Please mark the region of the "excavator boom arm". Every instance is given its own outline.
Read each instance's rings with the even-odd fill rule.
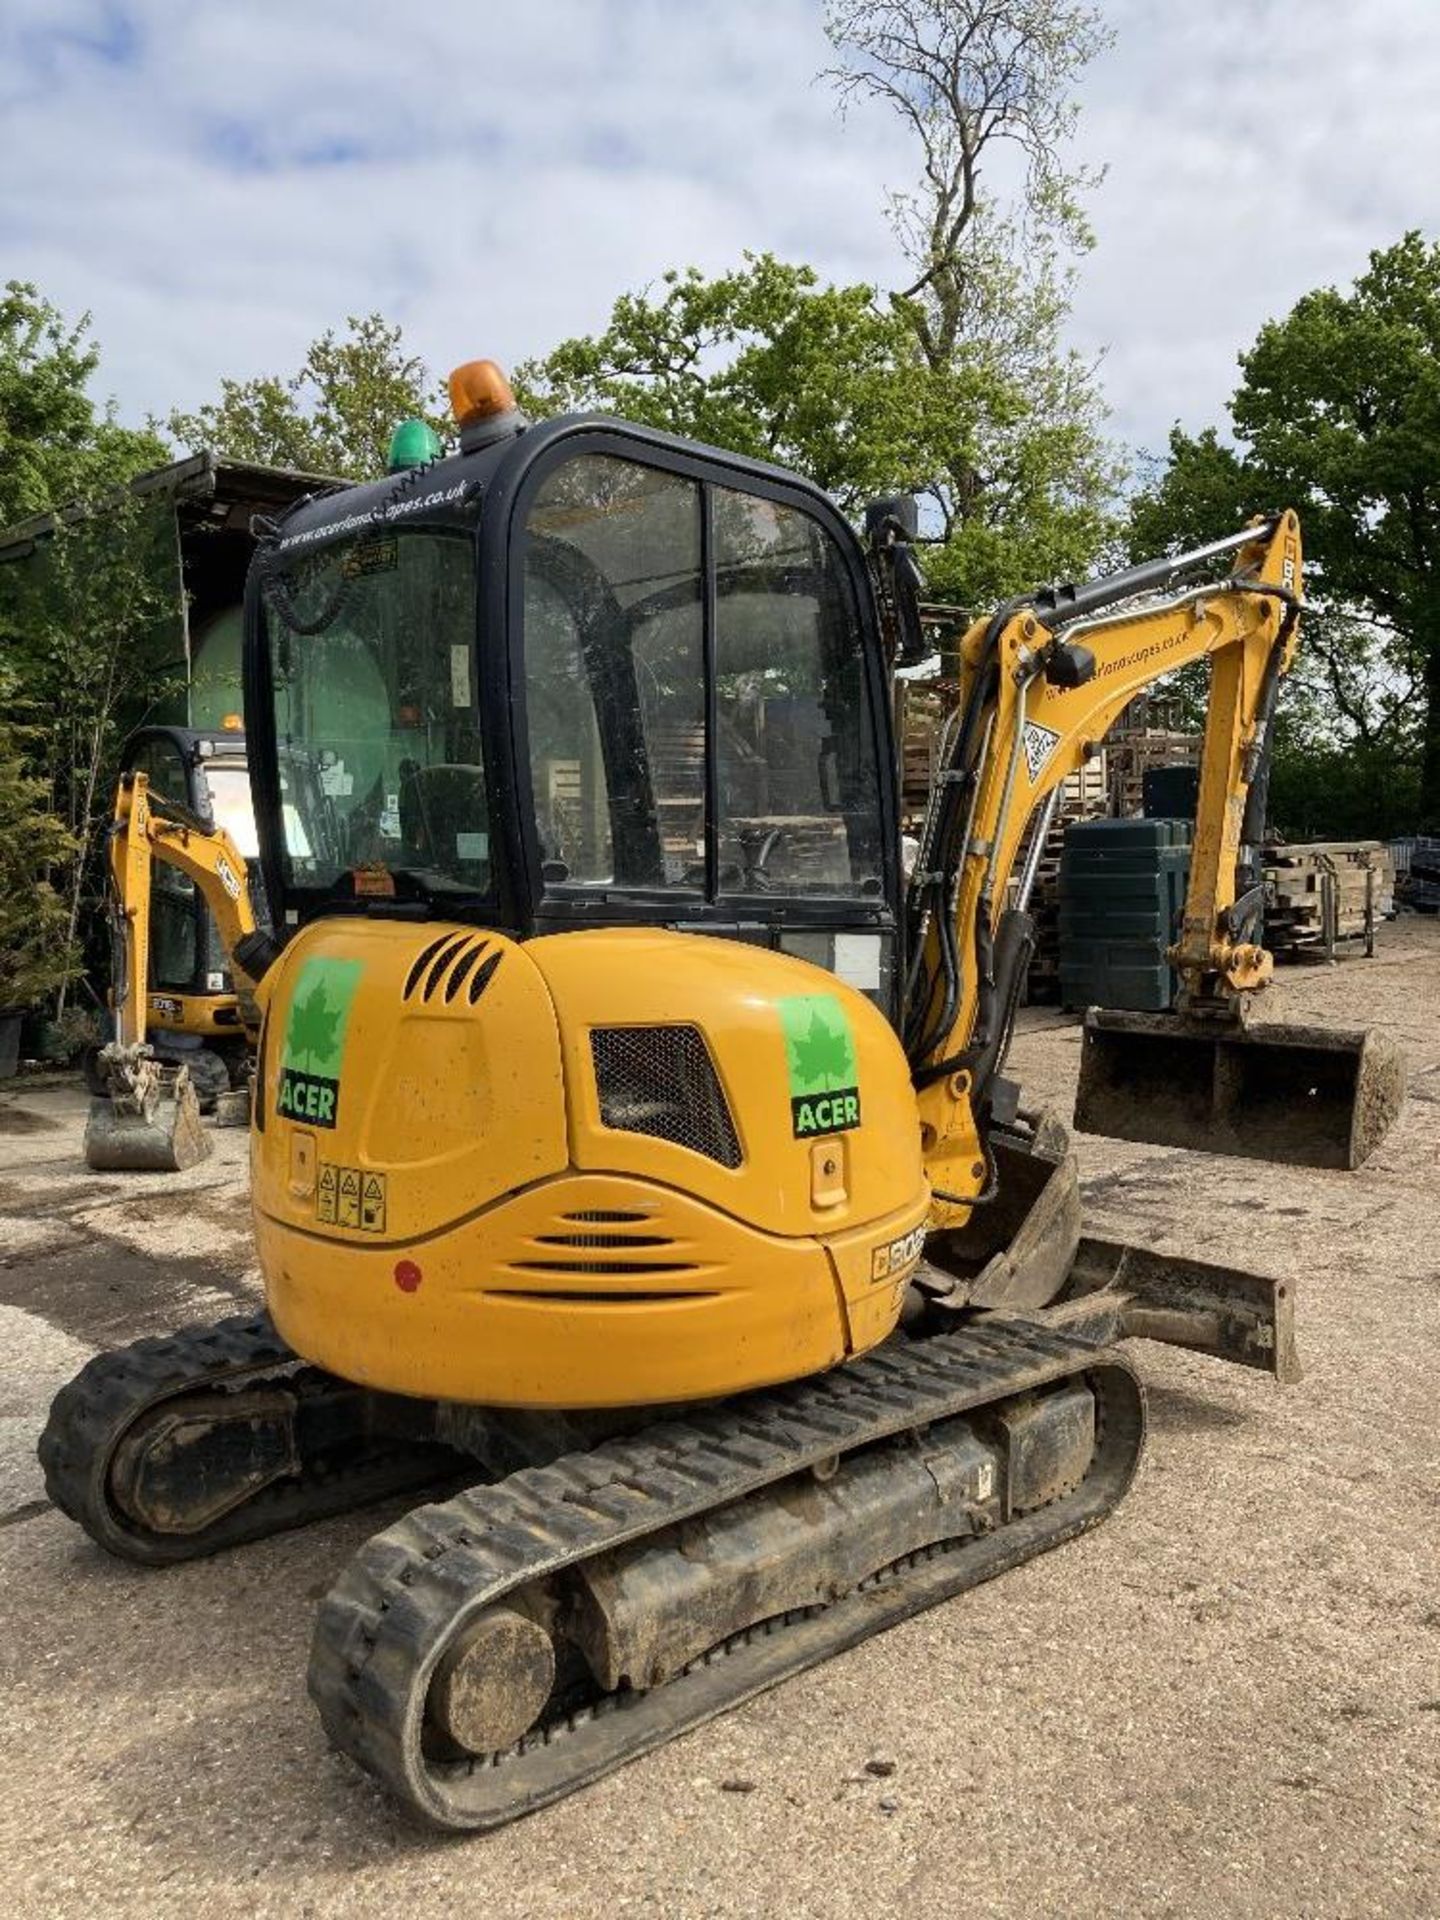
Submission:
[[[1271,957],[1243,934],[1253,912],[1235,913],[1237,867],[1245,841],[1247,791],[1260,763],[1278,681],[1293,656],[1301,589],[1301,551],[1298,518],[1288,511],[1202,552],[1026,602],[972,626],[962,644],[960,719],[950,766],[926,827],[912,889],[912,959],[906,1041],[915,1070],[926,1147],[939,1200],[938,1218],[959,1218],[983,1156],[974,1112],[1004,1052],[1027,921],[1006,912],[1006,886],[1033,819],[1032,855],[1037,854],[1062,782],[1098,751],[1108,729],[1131,699],[1165,674],[1202,657],[1212,661],[1197,817],[1182,932],[1172,955],[1188,1002],[1230,1005],[1269,977]],[[1153,598],[1204,564],[1212,578]],[[1022,910],[1035,872],[1033,857],[1020,880]],[[1229,575],[1213,576],[1221,554],[1234,556]]]

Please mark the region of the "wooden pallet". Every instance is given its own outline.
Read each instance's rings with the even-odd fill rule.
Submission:
[[[1153,768],[1176,766],[1198,766],[1203,742],[1202,735],[1178,731],[1149,729],[1143,732],[1112,733],[1106,738],[1109,775],[1109,811],[1117,817],[1139,817],[1143,811],[1143,781],[1145,772]]]
[[[1204,734],[1185,728],[1183,704],[1175,696],[1139,694],[1122,711],[1106,736],[1105,745],[1108,779],[1107,810],[1114,817],[1140,817],[1143,812],[1143,777],[1146,771],[1161,766],[1199,766]]]
[[[1389,849],[1380,842],[1329,842],[1267,847],[1261,854],[1265,889],[1265,944],[1279,960],[1333,960],[1339,948],[1362,944],[1367,955],[1373,952],[1376,922],[1394,913],[1395,873]]]
[[[958,702],[959,691],[957,682],[938,680],[896,680],[894,690],[894,724],[900,759],[902,811],[915,821],[923,817],[939,763],[944,724]]]

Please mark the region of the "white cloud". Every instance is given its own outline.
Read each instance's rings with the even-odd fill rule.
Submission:
[[[395,316],[438,370],[482,351],[513,360],[602,321],[615,295],[677,264],[731,265],[748,246],[808,257],[839,278],[888,276],[893,261],[876,179],[904,163],[897,138],[877,115],[841,131],[827,95],[810,81],[827,50],[810,0],[731,0],[723,10],[636,0],[536,0],[528,9],[442,5],[425,12],[374,3],[185,8],[134,0],[135,47],[106,59],[66,33],[96,30],[97,8],[21,0],[0,31],[0,77],[12,163],[0,171],[0,240],[6,272],[33,278],[69,311],[91,308],[105,355],[103,377],[129,417],[207,398],[221,377],[293,366],[317,331],[373,307]]]
[[[888,281],[896,270],[882,188],[905,181],[912,160],[895,124],[874,108],[840,122],[815,73],[827,58],[817,0],[509,0],[397,7],[392,0],[246,0],[242,6],[177,6],[170,0],[9,0],[0,19],[0,267],[35,281],[70,313],[90,308],[105,355],[101,381],[130,419],[207,399],[223,376],[289,369],[318,331],[375,307],[395,317],[436,370],[483,351],[511,361],[601,323],[615,294],[680,263],[723,268],[749,247],[812,260],[829,277]],[[1088,76],[1078,157],[1110,165],[1092,206],[1098,248],[1082,262],[1073,336],[1085,352],[1100,352],[1116,430],[1130,442],[1158,448],[1172,418],[1194,427],[1220,417],[1241,347],[1312,284],[1347,280],[1408,225],[1431,226],[1440,146],[1440,8],[1425,0],[1214,0],[1205,8],[1110,0],[1119,41]]]
[[[1084,263],[1075,308],[1075,339],[1087,351],[1105,350],[1104,379],[1117,433],[1134,444],[1159,452],[1173,420],[1193,429],[1219,420],[1239,378],[1236,360],[1267,319],[1282,316],[1311,287],[1353,281],[1373,248],[1389,245],[1413,226],[1440,238],[1435,182],[1440,176],[1440,8],[1429,0],[1210,0],[1204,6],[1109,0],[1117,45],[1094,67],[1086,95],[1081,141],[1087,158],[1108,163],[1108,177],[1091,205],[1099,245]]]

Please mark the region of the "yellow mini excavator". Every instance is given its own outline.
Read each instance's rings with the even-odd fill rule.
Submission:
[[[88,1165],[100,1171],[180,1171],[196,1164],[211,1153],[187,1054],[164,1047],[167,1034],[211,1040],[228,1050],[253,1038],[259,1019],[245,962],[257,942],[262,956],[271,950],[256,929],[245,856],[224,820],[245,828],[249,812],[231,783],[220,809],[211,800],[204,815],[195,810],[197,766],[180,758],[203,738],[186,730],[154,728],[132,738],[118,787],[108,846],[114,925],[114,1039],[98,1050],[88,1069],[93,1097],[83,1145]],[[185,883],[184,893],[161,894],[152,884],[156,861]],[[211,986],[208,948],[212,935],[218,940],[228,965]],[[151,991],[151,952],[157,940],[163,950],[159,981],[169,991]],[[229,1085],[229,1066],[210,1052],[223,1084]],[[231,743],[230,766],[244,778],[243,762]],[[172,797],[183,773],[186,799]]]
[[[166,863],[151,864],[150,973],[146,1020],[147,1037],[162,1063],[187,1066],[204,1112],[225,1092],[240,1089],[247,1081],[254,1028],[232,978],[232,958],[199,889]],[[202,826],[224,825],[242,859],[247,892],[252,891],[259,864],[243,734],[238,714],[231,714],[220,728],[202,729],[166,724],[145,725],[127,740],[121,761],[124,770],[147,772],[152,806],[165,801],[198,818]],[[124,937],[117,944],[123,964]]]
[[[211,1146],[199,1116],[225,1093],[245,1086],[259,1016],[241,962],[257,929],[251,897],[254,832],[243,733],[236,727],[206,732],[160,724],[139,729],[125,744],[108,848],[112,897],[115,1037],[86,1062],[93,1100],[84,1143],[88,1165],[103,1171],[180,1171],[207,1157]]]
[[[1095,1027],[1088,1097],[1123,1106],[1122,1077],[1166,1049],[1167,1130],[1244,1149],[1251,1112],[1284,1149],[1266,1064],[1278,1061],[1308,1154],[1352,1159],[1378,1136],[1400,1097],[1396,1065],[1374,1041],[1247,1029],[1239,1011],[1267,975],[1246,868],[1246,803],[1300,611],[1300,528],[1285,511],[1199,553],[1007,605],[964,637],[962,697],[913,876],[902,881],[887,673],[922,647],[908,504],[877,503],[864,545],[819,490],[783,471],[606,418],[525,423],[491,362],[452,376],[461,450],[396,477],[298,505],[268,532],[251,568],[246,611],[246,724],[272,938],[247,935],[240,958],[261,1013],[252,1137],[253,1219],[269,1310],[97,1356],[56,1398],[39,1448],[51,1497],[110,1552],[157,1566],[216,1551],[406,1488],[440,1492],[366,1544],[319,1607],[308,1684],[330,1738],[424,1820],[483,1830],[540,1806],[836,1651],[1079,1533],[1114,1507],[1136,1469],[1144,1393],[1115,1341],[1137,1333],[1294,1378],[1290,1288],[1261,1276],[1081,1237],[1074,1163],[1062,1125],[1024,1110],[1002,1070],[1030,934],[1026,900],[1054,792],[1139,687],[1204,655],[1214,674],[1189,899],[1176,952],[1186,1003],[1161,1032]],[[185,858],[225,922],[223,858],[194,833],[153,841],[162,858]]]

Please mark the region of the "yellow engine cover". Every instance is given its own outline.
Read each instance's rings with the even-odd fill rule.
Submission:
[[[519,943],[476,928],[331,918],[302,929],[267,978],[252,1154],[254,1222],[270,1307],[280,1332],[303,1357],[364,1385],[430,1398],[546,1408],[638,1405],[709,1397],[811,1373],[872,1346],[894,1328],[906,1279],[918,1259],[929,1198],[908,1066],[888,1023],[866,999],[805,962],[724,940],[648,930],[595,929]]]

